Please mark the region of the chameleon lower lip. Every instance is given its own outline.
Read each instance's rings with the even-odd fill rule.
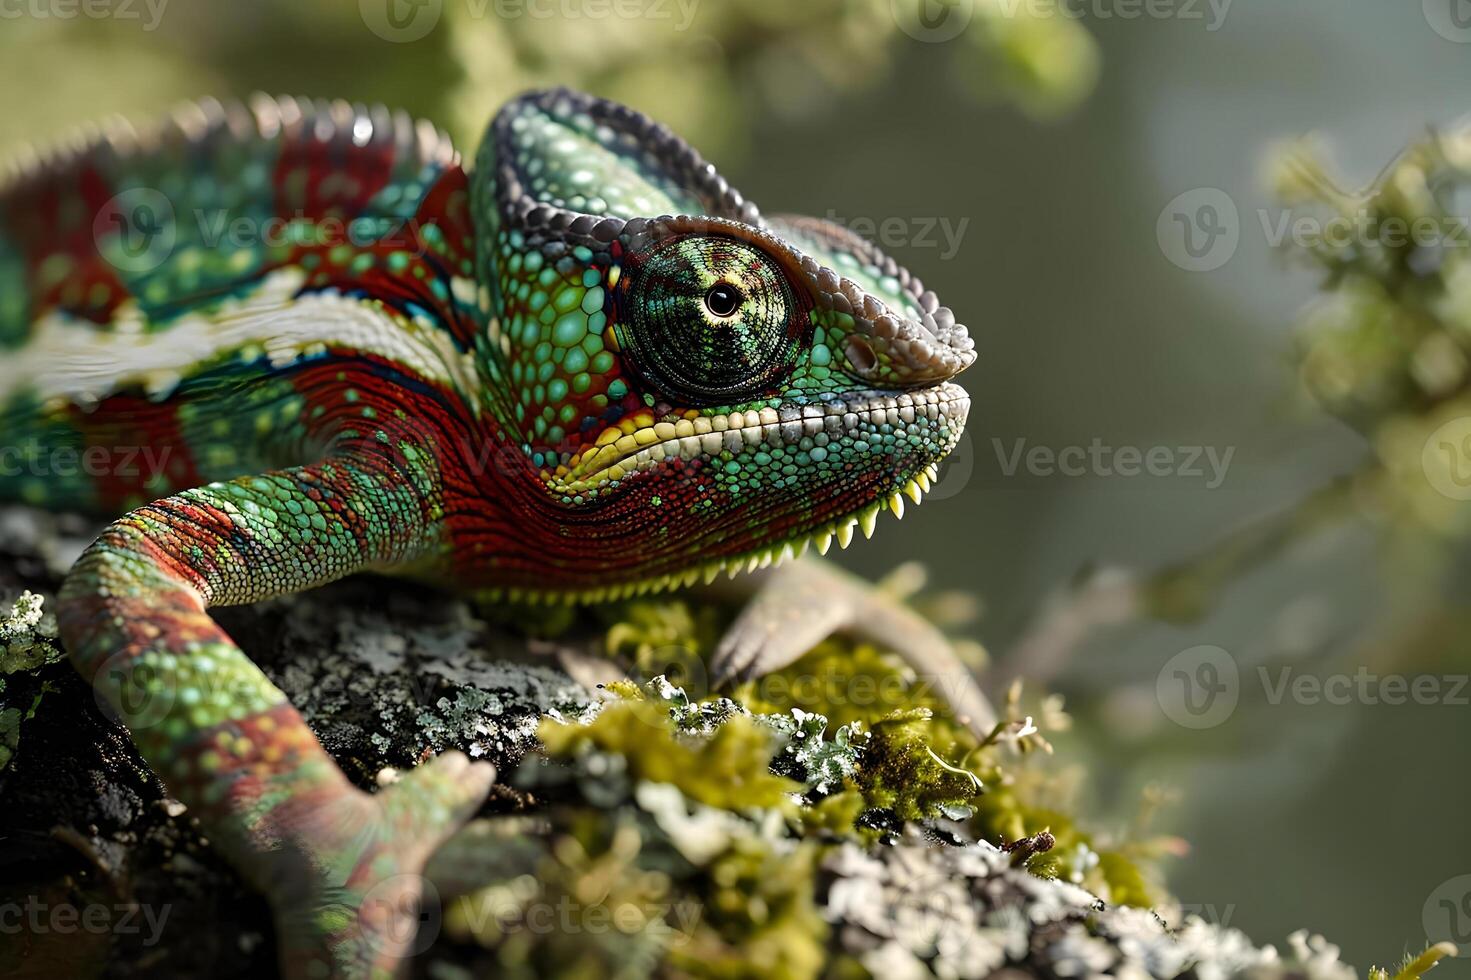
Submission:
[[[698,419],[688,424],[690,432],[639,443],[638,433],[626,435],[600,449],[585,453],[573,472],[574,477],[559,489],[575,492],[651,468],[668,458],[710,458],[725,450],[736,454],[752,447],[796,445],[803,439],[825,431],[830,437],[851,434],[864,425],[906,426],[920,421],[948,423],[957,430],[964,424],[969,408],[969,396],[959,385],[948,383],[915,392],[878,393],[801,405],[789,405]]]

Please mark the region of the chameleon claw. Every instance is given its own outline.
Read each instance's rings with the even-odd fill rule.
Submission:
[[[909,664],[932,691],[950,704],[957,718],[979,737],[985,737],[995,722],[995,713],[968,670],[961,662],[943,634],[897,599],[825,563],[808,560],[784,565],[769,575],[720,640],[711,659],[710,674],[715,687],[763,676],[791,665],[828,636],[844,631],[887,647]]]
[[[310,807],[293,810],[279,852],[287,860],[274,862],[263,885],[274,909],[284,974],[288,977],[399,975],[408,957],[422,951],[435,937],[420,931],[422,909],[438,900],[423,871],[433,852],[475,814],[496,778],[493,765],[471,761],[461,752],[447,752],[416,768],[375,796],[347,787]]]

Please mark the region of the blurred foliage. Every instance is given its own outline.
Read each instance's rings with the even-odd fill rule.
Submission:
[[[1306,231],[1293,240],[1298,252],[1326,271],[1325,296],[1306,312],[1301,357],[1303,383],[1325,408],[1369,432],[1391,416],[1422,412],[1456,396],[1467,384],[1466,346],[1471,345],[1471,246],[1464,213],[1465,193],[1471,183],[1471,127],[1433,135],[1406,150],[1377,180],[1360,191],[1343,190],[1333,179],[1320,147],[1311,142],[1298,143],[1283,152],[1273,165],[1272,180],[1276,194]]]
[[[1073,609],[1110,592],[1099,626],[1145,616],[1176,623],[1196,622],[1215,608],[1226,587],[1298,543],[1357,519],[1371,520],[1387,531],[1407,584],[1445,573],[1455,561],[1455,551],[1471,530],[1471,368],[1471,122],[1429,134],[1406,149],[1367,186],[1350,190],[1336,177],[1322,145],[1309,137],[1281,147],[1268,159],[1267,180],[1282,209],[1261,219],[1279,234],[1286,258],[1322,272],[1321,293],[1300,313],[1293,352],[1301,394],[1363,435],[1369,451],[1361,466],[1326,483],[1279,512],[1236,529],[1177,564],[1108,584],[1091,577],[1072,593]],[[1401,654],[1415,655],[1408,642]]]
[[[8,18],[0,38],[0,61],[10,79],[46,78],[45,86],[0,85],[0,153],[110,112],[145,118],[182,99],[265,91],[388,103],[433,119],[450,130],[463,150],[472,148],[498,105],[525,88],[563,83],[624,101],[669,124],[712,158],[730,162],[748,150],[748,132],[763,117],[798,120],[828,111],[840,96],[885,85],[904,46],[923,46],[948,63],[961,88],[979,101],[1005,101],[1036,117],[1053,117],[1073,109],[1091,90],[1099,66],[1096,45],[1077,17],[1049,2],[894,0],[742,0],[631,0],[552,3],[547,0],[433,0],[414,6],[408,22],[383,19],[390,0],[307,4],[268,0],[247,4],[162,4],[155,21],[140,2],[132,18]]]
[[[1298,346],[1299,373],[1304,389],[1326,409],[1365,434],[1375,460],[1352,484],[1363,511],[1399,522],[1401,526],[1459,539],[1471,532],[1467,471],[1471,464],[1471,241],[1466,208],[1471,201],[1471,125],[1431,134],[1408,148],[1367,188],[1346,191],[1335,178],[1320,146],[1306,140],[1280,153],[1271,170],[1274,189],[1303,231],[1292,236],[1296,254],[1324,271],[1324,294],[1303,313]]]

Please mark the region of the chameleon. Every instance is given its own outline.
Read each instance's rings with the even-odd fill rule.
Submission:
[[[840,629],[882,641],[917,668],[942,677],[959,716],[981,732],[994,721],[978,688],[936,630],[898,602],[804,553],[872,533],[879,511],[918,501],[963,431],[970,399],[953,379],[977,357],[969,333],[919,280],[866,240],[825,219],[763,214],[690,145],[642,112],[560,87],[523,94],[498,111],[470,161],[433,125],[381,107],[279,96],[190,103],[148,127],[110,119],[50,153],[28,152],[0,183],[0,499],[111,520],[75,563],[58,595],[58,622],[70,658],[169,789],[200,821],[213,845],[271,902],[285,976],[391,976],[405,969],[404,925],[427,860],[481,805],[496,777],[493,766],[448,751],[371,794],[348,781],[286,697],[209,616],[208,609],[302,591],[359,571],[398,575],[504,602],[594,602],[747,574],[751,596],[710,658],[717,684],[785,667]]]

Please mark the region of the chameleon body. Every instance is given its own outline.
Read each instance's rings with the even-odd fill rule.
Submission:
[[[563,89],[519,97],[496,116],[470,168],[436,129],[387,110],[291,99],[195,103],[148,131],[108,123],[53,156],[24,161],[0,191],[0,498],[119,517],[83,555],[64,585],[59,614],[69,653],[176,796],[198,814],[216,845],[273,900],[286,973],[301,976],[393,974],[406,948],[401,917],[431,851],[477,809],[495,773],[448,753],[373,796],[351,786],[283,696],[208,617],[207,606],[263,600],[367,569],[414,576],[495,597],[592,600],[707,580],[870,531],[877,511],[918,496],[961,432],[969,400],[950,379],[975,358],[964,328],[908,273],[861,239],[817,219],[764,216],[671,131],[628,108]],[[718,676],[757,672],[788,662],[834,629],[865,630],[934,668],[950,666],[933,631],[824,566],[798,561],[778,569],[715,655]],[[957,699],[983,725],[984,702],[964,683]]]

